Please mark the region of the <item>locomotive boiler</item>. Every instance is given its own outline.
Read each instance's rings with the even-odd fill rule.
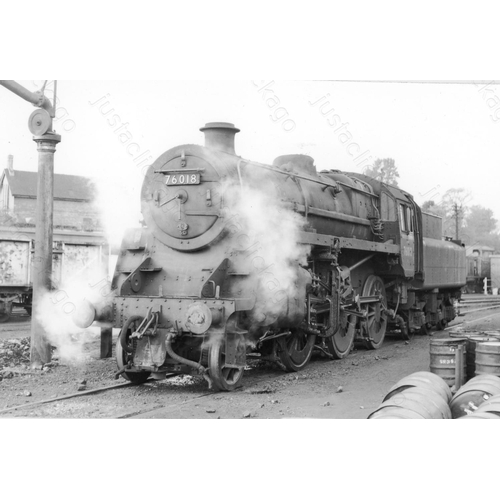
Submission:
[[[312,158],[302,155],[281,156],[269,165],[245,160],[234,153],[235,134],[240,131],[229,123],[209,123],[200,130],[205,133],[205,146],[183,145],[166,151],[148,169],[140,196],[145,227],[129,230],[123,240],[112,285],[115,295],[112,314],[114,327],[121,329],[116,348],[117,362],[123,377],[138,384],[150,378],[161,379],[168,373],[195,373],[204,377],[216,390],[232,390],[240,384],[249,355],[275,361],[288,372],[300,370],[309,362],[314,348],[329,357],[339,359],[348,355],[355,341],[372,350],[381,347],[389,327],[407,339],[412,331],[444,326],[455,317],[453,304],[465,282],[465,250],[458,243],[441,240],[440,220],[422,212],[409,193],[360,174],[328,170],[317,171]],[[272,254],[259,254],[265,237],[258,231],[267,221],[273,224]],[[250,199],[243,210],[239,203],[245,196]]]

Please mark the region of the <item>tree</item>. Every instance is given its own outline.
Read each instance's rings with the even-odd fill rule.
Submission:
[[[398,186],[397,178],[399,178],[398,170],[395,164],[395,160],[391,158],[386,158],[384,159],[377,159],[371,167],[367,167],[364,173],[366,175],[384,183],[395,186]]]
[[[465,226],[463,231],[466,236],[468,244],[481,244],[496,247],[497,249],[499,240],[499,235],[496,230],[497,226],[497,221],[493,216],[493,212],[491,209],[483,207],[479,205],[473,205],[470,209],[465,221]]]
[[[469,214],[466,219],[466,227],[472,231],[478,237],[487,236],[491,233],[496,230],[497,220],[493,216],[493,212],[491,209],[483,207],[479,205],[475,205],[470,208]]]
[[[445,217],[443,221],[443,233],[450,236],[454,234],[456,240],[460,240],[461,230],[464,224],[464,219],[468,212],[467,202],[471,197],[471,193],[463,188],[450,188],[442,197],[441,205],[444,211]]]
[[[500,235],[497,229],[497,220],[492,216],[494,215],[492,210],[479,205],[467,206],[467,202],[471,197],[471,193],[462,188],[455,188],[447,190],[438,204],[433,200],[427,200],[421,206],[422,211],[442,217],[443,221],[443,235],[452,237],[463,240],[468,245],[480,244],[493,247],[496,251],[500,251]]]

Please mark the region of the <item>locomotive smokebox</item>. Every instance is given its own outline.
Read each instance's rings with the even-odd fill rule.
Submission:
[[[205,133],[205,147],[225,152],[231,154],[235,154],[235,134],[241,131],[233,125],[235,124],[224,122],[212,122],[207,124],[199,130]]]

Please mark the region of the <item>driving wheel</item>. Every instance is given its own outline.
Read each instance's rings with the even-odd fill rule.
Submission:
[[[299,371],[306,366],[310,359],[315,345],[316,335],[308,334],[299,329],[292,329],[290,335],[284,336],[277,339],[277,348],[278,356],[286,371],[291,372]]]
[[[387,307],[387,303],[385,287],[384,283],[381,278],[375,275],[371,275],[367,279],[364,285],[362,295],[363,297],[370,296],[378,296],[380,300],[376,302],[366,304],[363,306],[367,313],[366,319],[361,321],[361,326],[363,330],[364,344],[369,349],[376,349],[380,348],[384,340],[387,327],[387,317],[385,311]]]

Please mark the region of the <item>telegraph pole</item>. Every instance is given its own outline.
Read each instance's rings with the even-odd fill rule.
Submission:
[[[459,227],[460,217],[462,210],[462,206],[459,207],[457,202],[456,201],[453,205],[453,209],[455,221],[455,231],[456,235],[455,239],[459,241]]]
[[[33,313],[31,325],[31,346],[30,359],[32,368],[40,368],[51,360],[51,348],[45,331],[37,316],[38,308],[42,298],[51,288],[52,259],[53,221],[53,196],[54,156],[57,144],[61,141],[61,137],[52,131],[52,119],[55,115],[54,109],[56,96],[54,95],[54,107],[50,102],[41,92],[33,93],[12,80],[0,80],[0,84],[20,97],[39,108],[30,115],[28,124],[30,130],[34,135],[33,139],[37,144],[38,158],[37,212],[36,217],[35,250],[33,265]]]

